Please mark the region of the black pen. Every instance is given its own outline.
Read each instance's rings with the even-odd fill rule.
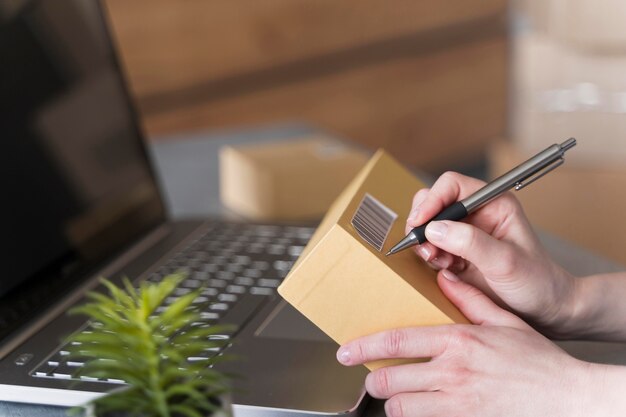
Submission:
[[[576,139],[570,138],[562,143],[552,145],[528,160],[501,176],[497,178],[466,198],[453,204],[442,211],[436,216],[421,226],[413,228],[410,233],[387,252],[386,256],[392,255],[409,247],[424,243],[426,241],[425,232],[426,227],[431,221],[448,220],[457,221],[462,219],[485,204],[512,188],[519,190],[532,183],[559,166],[564,162],[564,152],[576,145]]]

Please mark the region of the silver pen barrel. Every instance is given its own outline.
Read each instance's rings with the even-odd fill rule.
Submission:
[[[570,138],[562,143],[553,145],[499,177],[465,199],[461,201],[469,213],[475,210],[492,199],[537,174],[545,170],[555,163],[562,163],[563,156],[566,151],[576,145],[576,139]]]

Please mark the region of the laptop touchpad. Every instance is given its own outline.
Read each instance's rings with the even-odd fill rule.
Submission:
[[[314,341],[326,342],[333,341],[304,316],[283,299],[276,307],[263,323],[259,327],[255,332],[255,336],[280,339],[284,339]]]

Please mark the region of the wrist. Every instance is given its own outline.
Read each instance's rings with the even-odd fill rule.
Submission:
[[[622,366],[586,363],[586,369],[583,370],[583,375],[577,388],[580,395],[579,407],[581,416],[587,416],[591,415],[600,417],[619,416],[626,415],[626,397],[624,394],[624,388],[626,385],[626,367]]]
[[[546,291],[543,302],[546,307],[534,317],[530,317],[536,327],[547,336],[554,339],[568,339],[576,336],[579,331],[580,317],[585,307],[581,304],[586,301],[583,294],[584,292],[582,280],[575,277],[558,265],[554,265],[551,269],[549,281],[552,285],[548,292]]]

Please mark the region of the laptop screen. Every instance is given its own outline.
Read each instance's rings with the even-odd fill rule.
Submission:
[[[0,0],[0,191],[2,195],[0,213],[2,250],[0,256],[0,338],[10,328],[14,318],[25,318],[19,303],[30,313],[56,297],[54,291],[65,292],[79,274],[89,270],[164,220],[164,212],[136,122],[101,13],[98,2],[80,0],[42,1]]]

